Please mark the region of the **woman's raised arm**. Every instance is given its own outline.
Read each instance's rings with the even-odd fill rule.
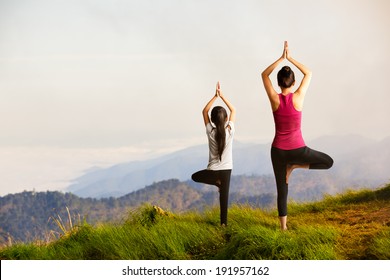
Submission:
[[[264,70],[261,75],[262,77],[263,84],[271,104],[273,111],[277,109],[279,105],[279,99],[278,94],[274,88],[272,84],[271,80],[269,77],[271,74],[275,69],[286,57],[286,50],[287,42],[285,42],[284,48],[282,56]]]
[[[290,52],[288,48],[287,41],[286,44],[286,59],[289,61],[296,67],[301,71],[304,76],[298,88],[295,92],[294,103],[295,108],[299,110],[302,110],[304,98],[309,86],[311,80],[312,74],[311,70],[301,63],[297,61],[291,57]]]

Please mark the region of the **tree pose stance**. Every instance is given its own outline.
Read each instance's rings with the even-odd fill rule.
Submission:
[[[281,57],[265,69],[262,73],[262,80],[272,108],[275,125],[275,135],[271,149],[271,157],[277,188],[277,203],[281,230],[287,230],[287,205],[288,183],[290,175],[295,168],[318,169],[329,169],[333,164],[333,159],[326,154],[312,149],[306,146],[302,136],[301,127],[302,112],[305,95],[309,86],[312,74],[308,68],[291,57],[287,41],[284,44],[284,49]],[[295,84],[295,78],[294,73],[289,66],[284,66],[277,74],[278,85],[281,90],[281,94],[275,90],[269,77],[278,65],[286,59],[290,62],[302,72],[303,78],[297,90],[292,93],[292,89]]]
[[[235,130],[234,125],[236,111],[234,107],[224,96],[220,88],[220,84],[218,81],[215,94],[209,102],[207,103],[202,112],[203,117],[206,128],[206,133],[208,137],[209,153],[209,160],[207,169],[196,172],[192,175],[192,179],[196,182],[217,186],[219,190],[220,212],[220,217],[221,225],[227,225],[228,200],[231,172],[233,167],[232,154],[232,147],[234,134]],[[215,106],[211,112],[211,123],[210,121],[209,112],[214,102],[219,96],[231,112],[229,118],[226,111],[222,106]]]

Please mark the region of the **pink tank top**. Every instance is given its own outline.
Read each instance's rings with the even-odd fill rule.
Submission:
[[[275,125],[275,136],[273,141],[272,146],[283,150],[290,150],[300,148],[305,146],[304,140],[302,136],[301,128],[301,124],[302,112],[295,109],[293,103],[293,94],[289,93],[288,95],[279,94],[280,105],[277,110],[273,112],[274,119]]]

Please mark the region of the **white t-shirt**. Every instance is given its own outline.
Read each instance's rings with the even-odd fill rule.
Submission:
[[[215,139],[216,132],[216,128],[209,123],[206,126],[206,132],[208,137],[209,147],[209,161],[207,169],[212,170],[224,170],[233,169],[232,147],[234,134],[235,130],[233,122],[229,121],[225,124],[226,137],[226,141],[225,146],[220,161],[218,153],[218,147],[217,143]]]

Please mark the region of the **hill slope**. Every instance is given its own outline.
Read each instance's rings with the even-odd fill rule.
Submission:
[[[283,232],[279,231],[276,213],[262,210],[243,205],[229,208],[229,226],[220,228],[218,209],[209,210],[202,213],[192,212],[181,214],[173,214],[165,211],[158,207],[145,206],[130,214],[119,224],[102,224],[95,226],[83,223],[71,226],[68,222],[63,222],[64,228],[63,233],[59,239],[48,243],[42,242],[9,246],[0,250],[0,259],[390,259],[390,185],[380,189],[346,193],[336,196],[330,196],[320,202],[290,205],[289,231]]]

